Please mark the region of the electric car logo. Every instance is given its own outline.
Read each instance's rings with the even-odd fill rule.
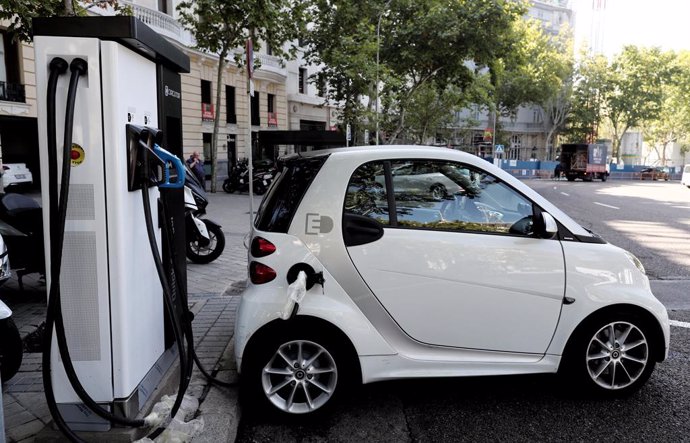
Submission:
[[[320,233],[329,233],[333,228],[333,221],[330,217],[326,216],[322,216],[316,213],[306,213],[306,223],[305,234],[310,235],[317,235]]]
[[[81,165],[83,163],[85,156],[85,152],[83,148],[77,144],[73,142],[71,149],[70,155],[71,159],[71,165],[72,167]]]

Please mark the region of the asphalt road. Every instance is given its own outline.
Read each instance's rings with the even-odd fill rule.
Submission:
[[[397,381],[366,385],[349,394],[348,398],[327,414],[310,421],[269,419],[263,416],[244,413],[238,435],[238,442],[340,441],[344,442],[471,441],[635,441],[690,441],[690,328],[673,325],[669,359],[658,366],[647,385],[630,398],[612,401],[598,401],[580,398],[566,391],[556,376],[495,377]],[[598,233],[611,243],[629,250],[639,257],[647,269],[655,293],[669,309],[669,316],[681,325],[690,321],[690,190],[674,182],[616,182],[598,183],[535,181],[527,183],[584,226]]]

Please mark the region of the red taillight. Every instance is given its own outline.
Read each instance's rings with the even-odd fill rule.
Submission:
[[[269,241],[259,236],[253,238],[251,246],[251,253],[253,257],[264,257],[269,255],[276,251],[276,246]]]
[[[276,271],[272,268],[263,264],[258,262],[252,261],[249,268],[250,274],[250,279],[253,284],[262,284],[267,283],[275,279],[276,275]]]

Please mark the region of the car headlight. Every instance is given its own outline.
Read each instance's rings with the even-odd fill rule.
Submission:
[[[638,269],[642,274],[646,275],[646,271],[643,265],[639,259],[634,255],[631,253],[627,251],[625,251],[626,256],[630,259],[630,260]]]

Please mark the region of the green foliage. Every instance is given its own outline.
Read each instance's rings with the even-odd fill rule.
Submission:
[[[663,97],[662,86],[670,80],[674,73],[673,62],[673,53],[663,52],[658,48],[641,48],[634,46],[626,46],[621,53],[616,56],[611,63],[607,81],[603,90],[603,102],[602,115],[610,128],[613,142],[613,156],[620,159],[620,144],[623,136],[631,128],[658,118],[662,109]]]
[[[377,70],[376,59],[377,48],[381,48],[378,71],[381,87],[381,100],[387,119],[383,125],[388,127],[391,141],[400,135],[407,124],[406,115],[431,89],[445,94],[450,86],[465,90],[477,79],[475,73],[511,52],[513,43],[511,39],[512,25],[526,11],[524,3],[507,0],[389,0],[375,0],[364,2],[356,0],[315,0],[313,26],[306,37],[309,61],[326,65],[321,75],[327,80],[330,87],[327,99],[342,103],[344,120],[352,124],[370,114],[375,102]],[[415,92],[427,84],[434,85],[419,96]],[[369,97],[367,108],[361,104],[361,97]],[[377,26],[380,22],[380,45],[377,44]]]
[[[103,8],[112,7],[119,11],[126,8],[119,6],[117,0],[83,0],[78,2],[75,0],[0,0],[0,19],[9,20],[8,31],[16,40],[30,42],[32,39],[31,20],[36,17],[47,17],[77,15],[86,15],[88,9],[95,6]]]
[[[568,119],[567,140],[574,143],[592,142],[597,139],[599,125],[603,118],[601,113],[604,105],[604,97],[608,90],[610,71],[607,59],[603,55],[587,56],[583,51],[575,68],[572,110]]]
[[[690,145],[690,103],[687,99],[690,95],[690,52],[684,51],[676,55],[672,54],[674,58],[670,63],[669,69],[673,75],[661,85],[660,91],[661,95],[661,107],[656,117],[645,121],[643,125],[644,139],[656,148],[657,154],[664,165],[666,161],[666,151],[669,144],[674,143],[680,144],[681,150],[686,151]]]

